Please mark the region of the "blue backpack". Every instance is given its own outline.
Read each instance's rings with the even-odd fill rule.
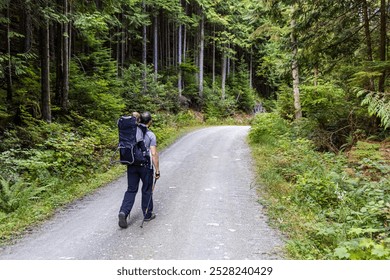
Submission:
[[[137,142],[137,131],[139,128],[142,133],[142,139],[144,139],[146,131],[140,127],[138,125],[135,117],[131,116],[123,116],[118,119],[119,143],[116,151],[120,150],[119,153],[120,160],[116,161],[126,165],[144,166],[150,162],[149,158],[148,153],[143,140]]]

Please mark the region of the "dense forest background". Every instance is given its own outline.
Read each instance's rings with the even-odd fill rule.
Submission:
[[[356,232],[375,241],[370,248],[381,248],[379,255],[357,254],[357,258],[385,258],[390,256],[387,231],[390,209],[387,167],[381,163],[389,161],[389,153],[379,154],[379,150],[386,151],[390,122],[390,96],[388,92],[390,68],[388,57],[389,3],[385,0],[347,0],[343,1],[315,0],[258,0],[84,0],[0,0],[0,221],[18,216],[25,216],[24,220],[3,224],[1,230],[7,233],[0,237],[6,239],[16,230],[27,226],[33,215],[39,219],[80,192],[75,186],[107,171],[107,161],[116,143],[116,120],[120,115],[134,111],[148,110],[154,113],[154,130],[162,144],[179,128],[206,122],[214,124],[246,120],[256,110],[271,112],[253,121],[252,141],[257,143],[285,139],[309,139],[310,143],[305,149],[336,154],[361,148],[369,155],[372,149],[376,151],[374,161],[361,163],[355,155],[354,168],[374,170],[364,180],[379,182],[382,193],[381,203],[376,225]],[[309,258],[350,258],[354,247],[330,242],[318,245],[317,234],[322,228],[316,231],[314,244],[292,250],[300,258],[316,246],[327,247]],[[305,169],[301,168],[283,176],[294,184]],[[318,188],[329,182],[300,182],[304,185]],[[32,202],[40,206],[29,212],[23,207]],[[291,146],[281,143],[295,153],[302,141]],[[289,153],[284,160],[292,162],[293,156]],[[285,121],[293,125],[287,129]],[[337,255],[332,254],[338,248]]]

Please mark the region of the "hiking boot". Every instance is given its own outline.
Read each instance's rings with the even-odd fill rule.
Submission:
[[[119,222],[118,223],[119,227],[123,228],[127,228],[128,224],[127,223],[127,217],[125,213],[124,212],[120,212],[118,215]]]
[[[144,222],[145,220],[147,222],[152,220],[156,218],[156,215],[153,213],[151,213],[150,217],[146,218],[144,218]]]

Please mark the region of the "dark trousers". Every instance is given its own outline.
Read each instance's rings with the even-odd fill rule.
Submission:
[[[149,218],[153,210],[152,190],[153,184],[153,169],[143,166],[127,166],[127,170],[128,188],[124,195],[123,201],[119,212],[123,212],[127,215],[125,216],[129,215],[132,209],[138,189],[140,181],[142,181],[142,200],[141,205],[143,213],[145,218]],[[147,216],[145,216],[146,209],[148,206],[149,198],[150,200]]]

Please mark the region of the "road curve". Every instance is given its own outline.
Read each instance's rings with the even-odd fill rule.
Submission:
[[[255,189],[254,173],[250,152],[245,140],[249,127],[239,126],[223,126],[206,128],[189,133],[163,152],[160,156],[161,177],[158,181],[154,193],[156,219],[146,223],[141,230],[142,214],[140,207],[140,193],[138,193],[129,221],[129,227],[125,229],[118,228],[117,215],[126,185],[125,176],[61,210],[51,219],[11,246],[0,248],[0,259],[41,259],[45,260],[60,259],[112,259],[116,260],[127,259],[181,260],[268,259],[281,259],[283,242],[279,233],[267,225],[267,220],[259,203]]]

